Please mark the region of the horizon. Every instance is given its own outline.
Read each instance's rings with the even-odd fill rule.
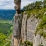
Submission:
[[[14,9],[0,9],[1,10],[16,10]]]

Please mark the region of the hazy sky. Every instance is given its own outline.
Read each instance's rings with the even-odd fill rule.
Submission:
[[[14,9],[14,0],[0,0],[0,9]],[[25,6],[29,4],[30,3],[31,3],[35,1],[40,1],[38,0],[21,0],[21,7],[22,9],[24,5]]]

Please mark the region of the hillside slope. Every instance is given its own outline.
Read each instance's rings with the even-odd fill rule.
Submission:
[[[6,20],[12,20],[13,17],[16,11],[14,10],[0,10],[0,20],[3,20],[1,19]]]
[[[8,22],[2,21],[0,23],[0,46],[4,46],[7,45],[8,46],[9,45],[10,46],[11,42],[12,30],[11,26],[12,28],[12,24],[9,23],[9,20]]]

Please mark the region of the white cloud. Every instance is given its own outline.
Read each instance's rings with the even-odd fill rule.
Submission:
[[[29,4],[30,3],[37,1],[42,1],[40,0],[22,0],[21,3],[21,7],[22,9],[24,5],[25,6]]]
[[[0,9],[14,9],[14,4],[15,6],[14,1],[14,0],[0,0]],[[21,0],[21,8],[22,8],[30,3],[31,3],[36,0]]]
[[[1,3],[0,6],[2,5]]]
[[[0,9],[14,9],[14,0],[0,0]]]
[[[14,5],[12,8],[12,5],[5,5],[3,9],[14,9]]]
[[[33,1],[27,0],[22,0],[21,4],[21,8],[22,8],[30,3],[34,2]]]

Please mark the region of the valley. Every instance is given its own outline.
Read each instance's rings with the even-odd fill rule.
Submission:
[[[11,21],[5,20],[0,20],[0,46],[10,46],[11,42],[12,34],[12,28],[11,27],[13,26]]]

